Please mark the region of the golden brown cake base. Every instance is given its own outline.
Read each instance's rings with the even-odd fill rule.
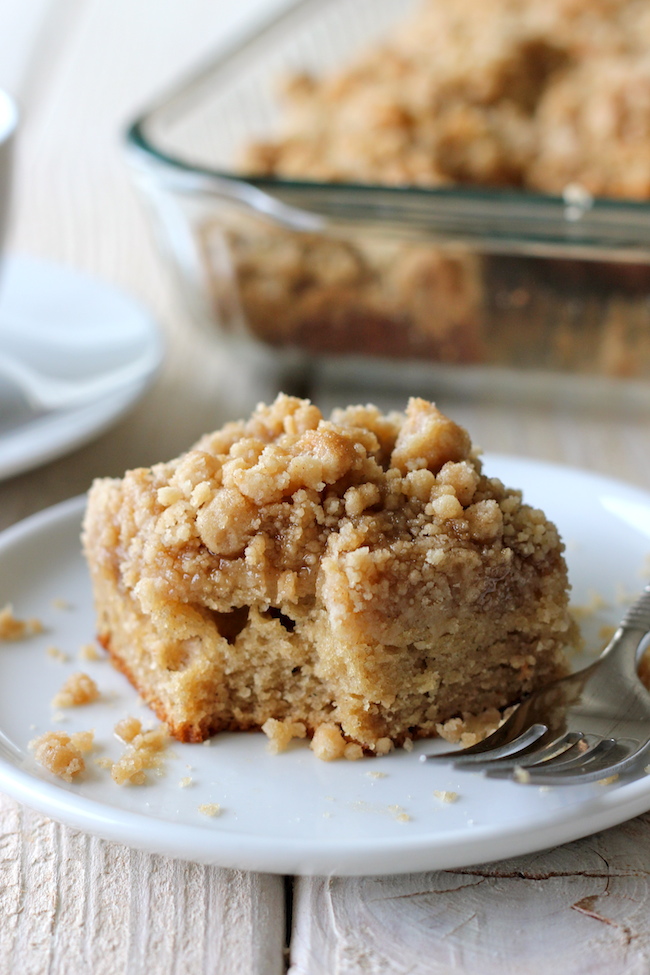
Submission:
[[[91,490],[84,528],[84,544],[93,580],[100,639],[115,662],[179,740],[199,741],[218,731],[259,728],[270,718],[304,723],[309,734],[325,724],[340,726],[345,739],[373,752],[386,737],[398,745],[408,738],[434,735],[437,724],[458,715],[504,706],[565,670],[563,648],[576,639],[567,609],[567,575],[558,533],[541,512],[522,504],[520,494],[483,475],[466,432],[428,403],[412,399],[405,414],[383,415],[373,407],[350,407],[325,420],[311,403],[281,395],[271,407],[260,406],[247,423],[229,424],[174,462],[128,472],[122,480],[99,480]]]

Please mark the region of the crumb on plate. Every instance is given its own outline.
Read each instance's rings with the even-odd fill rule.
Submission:
[[[33,618],[23,620],[15,616],[12,605],[7,603],[0,611],[0,641],[14,641],[24,639],[35,634],[42,633],[44,629],[43,625],[40,620]]]
[[[198,811],[203,815],[211,817],[216,817],[220,815],[222,810],[220,804],[216,803],[206,803],[198,806]]]
[[[440,801],[444,803],[453,803],[457,801],[460,795],[457,792],[448,790],[434,790],[434,796]]]
[[[159,725],[157,728],[142,732],[136,735],[128,745],[120,759],[111,766],[111,776],[118,785],[143,785],[147,780],[145,770],[153,769],[160,773],[162,769],[163,759],[162,754],[168,746],[169,737],[166,725]]]
[[[29,747],[33,750],[36,761],[55,775],[69,782],[85,771],[85,764],[83,753],[92,750],[94,731],[82,732],[71,735],[58,731],[49,731],[30,742]]]
[[[62,708],[76,707],[94,702],[99,696],[99,691],[95,681],[83,672],[76,672],[67,679],[52,700],[52,706]]]

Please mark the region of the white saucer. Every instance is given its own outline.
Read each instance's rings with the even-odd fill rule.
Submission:
[[[7,380],[0,379],[0,480],[16,475],[65,454],[100,434],[133,406],[150,384],[162,360],[163,348],[160,332],[147,311],[129,297],[103,282],[69,268],[25,257],[10,256],[3,263],[0,281],[0,351],[10,354],[49,376],[68,380],[107,377],[128,365],[133,367],[129,382],[86,402],[47,413],[33,410],[16,387]]]
[[[78,498],[38,514],[0,536],[0,592],[21,618],[38,616],[46,631],[29,639],[0,645],[0,790],[68,825],[146,850],[225,867],[282,873],[375,874],[454,868],[532,852],[602,830],[650,809],[650,775],[611,783],[547,789],[490,779],[446,766],[422,765],[417,756],[445,743],[418,742],[411,753],[400,750],[381,758],[326,763],[318,760],[302,741],[281,755],[269,755],[264,734],[221,734],[209,746],[174,744],[166,759],[166,775],[140,787],[119,787],[91,761],[86,777],[68,785],[36,764],[27,742],[52,728],[70,732],[95,728],[99,755],[116,759],[122,748],[113,735],[114,724],[128,713],[156,724],[124,676],[105,659],[81,662],[78,649],[93,638],[95,624],[87,569],[80,554],[79,531],[84,499]],[[556,522],[565,538],[575,603],[587,604],[596,592],[605,600],[584,624],[588,645],[598,650],[598,630],[622,616],[621,590],[639,592],[650,546],[650,494],[613,481],[568,468],[487,455],[485,471],[523,489],[526,500],[543,507]],[[100,689],[101,701],[67,711],[60,723],[49,704],[66,677],[79,669],[91,674]],[[214,818],[201,814],[199,805],[219,803],[222,814]],[[457,793],[457,802],[442,802],[435,791]],[[53,645],[68,656],[62,663],[46,652]]]

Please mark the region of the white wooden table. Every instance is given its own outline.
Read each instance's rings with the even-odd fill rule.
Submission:
[[[594,837],[539,855],[457,871],[379,878],[297,880],[197,866],[137,852],[77,833],[0,797],[0,975],[147,974],[274,975],[289,969],[293,975],[414,975],[452,972],[509,975],[513,973],[647,973],[650,969],[650,817],[645,816]],[[78,0],[0,0],[0,82],[17,88],[23,108],[11,250],[85,269],[127,290],[149,306],[165,330],[170,353],[158,382],[128,418],[90,445],[49,465],[0,485],[0,527],[86,489],[93,478],[174,456],[203,432],[246,410],[261,396],[260,389],[235,390],[228,386],[228,370],[217,350],[199,344],[158,260],[121,156],[118,133],[137,107],[270,0]],[[457,402],[450,408],[485,449],[573,463],[650,488],[650,426],[645,416],[599,414]]]

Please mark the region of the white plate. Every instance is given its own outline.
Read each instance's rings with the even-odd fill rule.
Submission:
[[[121,417],[141,397],[153,378],[162,360],[163,347],[159,331],[147,312],[129,297],[100,281],[71,269],[30,258],[10,256],[3,263],[0,285],[0,349],[52,377],[69,380],[116,376],[129,364],[129,382],[86,403],[47,413],[33,412],[16,387],[0,378],[0,480],[33,468],[74,449],[98,435]]]
[[[0,646],[0,790],[65,823],[135,847],[196,861],[252,870],[289,873],[372,874],[450,868],[531,852],[597,831],[650,809],[650,777],[615,784],[557,788],[546,791],[419,763],[418,754],[433,746],[421,741],[410,754],[401,750],[382,758],[325,763],[316,759],[303,741],[279,756],[269,755],[263,734],[218,735],[209,746],[173,744],[165,776],[140,787],[117,787],[106,772],[92,766],[88,779],[68,785],[36,765],[27,747],[30,738],[49,729],[76,730],[95,728],[102,755],[117,757],[121,747],[111,733],[116,720],[128,713],[153,721],[125,679],[107,661],[89,662],[76,660],[77,649],[92,638],[94,624],[88,576],[79,551],[79,525],[84,499],[76,499],[43,512],[5,532],[0,539],[0,594],[13,602],[16,615],[41,617],[48,630],[40,636]],[[620,592],[640,589],[650,547],[650,494],[576,470],[492,455],[486,462],[488,472],[524,489],[527,500],[544,507],[565,535],[576,603],[585,603],[595,591],[609,603],[589,621],[592,632],[622,615]],[[90,673],[102,691],[103,701],[69,711],[66,722],[54,724],[49,701],[69,673],[80,668]],[[221,816],[210,819],[197,811],[202,803],[220,803]],[[45,652],[52,644],[72,657],[67,663],[58,663]],[[434,796],[434,789],[457,792],[457,802],[445,804]],[[59,599],[70,601],[69,610],[55,607]],[[185,776],[193,780],[186,789],[178,785]]]

